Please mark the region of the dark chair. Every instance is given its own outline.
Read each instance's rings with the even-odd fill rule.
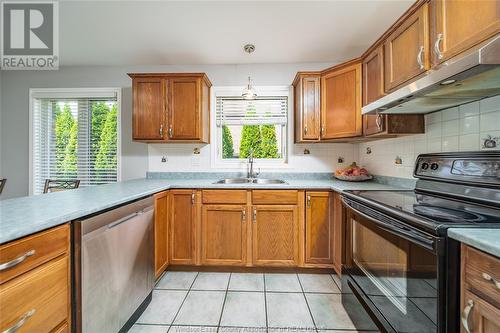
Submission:
[[[5,185],[7,181],[7,179],[3,178],[1,179],[0,180],[0,194],[1,194]]]
[[[73,189],[77,189],[79,187],[80,181],[81,180],[58,180],[46,179],[43,193],[56,192]]]

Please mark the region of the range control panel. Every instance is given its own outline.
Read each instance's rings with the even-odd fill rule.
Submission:
[[[448,180],[464,181],[472,183],[483,183],[500,184],[500,152],[496,153],[488,152],[476,152],[472,153],[461,153],[425,154],[418,156],[414,173],[415,178],[430,178]]]

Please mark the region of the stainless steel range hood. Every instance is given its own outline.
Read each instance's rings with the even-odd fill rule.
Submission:
[[[427,113],[471,102],[500,94],[500,34],[477,48],[441,64],[438,68],[430,70],[425,76],[363,107],[361,113],[366,114],[384,113],[391,114],[406,114]]]

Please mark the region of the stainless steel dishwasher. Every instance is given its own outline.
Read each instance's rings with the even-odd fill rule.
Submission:
[[[153,218],[154,212],[153,199],[149,197],[73,223],[74,247],[74,299],[76,310],[74,314],[75,332],[91,333],[102,332],[111,333],[126,332],[150,302],[154,282],[153,235]]]

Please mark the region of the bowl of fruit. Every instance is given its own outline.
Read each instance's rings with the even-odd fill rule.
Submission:
[[[358,166],[357,166],[355,162],[354,162],[349,166],[335,171],[335,178],[346,181],[358,181],[356,182],[371,180],[373,177],[369,174],[367,170]]]

